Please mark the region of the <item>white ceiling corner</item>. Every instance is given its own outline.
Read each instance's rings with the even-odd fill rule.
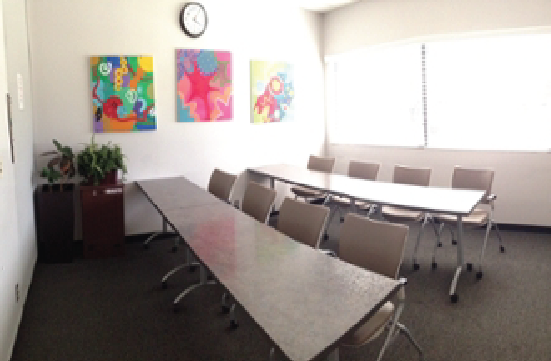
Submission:
[[[298,5],[302,8],[312,11],[321,12],[325,12],[336,9],[336,8],[360,1],[361,0],[297,0]]]

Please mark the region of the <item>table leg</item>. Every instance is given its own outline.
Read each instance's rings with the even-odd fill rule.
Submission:
[[[188,287],[182,292],[177,296],[173,303],[174,310],[176,313],[179,309],[179,302],[188,294],[195,289],[201,286],[206,285],[212,285],[217,283],[213,280],[209,281],[207,276],[207,270],[205,266],[201,264],[200,263],[199,269],[200,267],[200,276],[199,283],[194,284]]]
[[[450,298],[452,303],[456,303],[458,300],[458,296],[456,292],[456,288],[458,280],[462,271],[463,265],[464,263],[463,254],[462,235],[463,237],[462,222],[462,217],[457,215],[457,267],[454,276],[452,280],[451,287],[449,292]]]
[[[196,267],[201,265],[197,262],[194,262],[192,253],[191,253],[190,249],[186,246],[185,253],[185,263],[181,264],[178,266],[170,270],[162,279],[162,288],[165,289],[167,288],[167,282],[168,278],[182,269],[187,267],[192,270]]]
[[[275,190],[275,179],[272,177],[270,177],[269,180],[270,184],[270,188]],[[275,202],[272,206],[272,213],[275,212]]]
[[[150,242],[158,236],[162,234],[166,234],[168,231],[168,225],[166,220],[163,216],[162,219],[162,232],[155,232],[150,235],[143,243],[143,247],[146,249],[150,248],[149,247]],[[176,251],[174,248],[177,248],[177,244],[174,246],[172,251],[174,252]]]
[[[357,213],[357,209],[356,205],[355,200],[354,198],[350,198],[350,212],[353,213]]]
[[[176,253],[179,247],[180,243],[180,238],[178,235],[174,240],[174,244],[171,250],[174,253]],[[166,226],[166,220],[164,226],[165,228]]]

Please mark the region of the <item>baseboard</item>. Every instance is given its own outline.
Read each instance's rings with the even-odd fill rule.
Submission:
[[[551,234],[551,227],[549,226],[530,225],[512,224],[502,223],[498,223],[498,226],[500,230],[514,231],[525,232],[538,233]]]

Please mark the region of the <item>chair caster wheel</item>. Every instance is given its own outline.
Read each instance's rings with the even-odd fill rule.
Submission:
[[[436,262],[432,262],[432,268],[433,270],[437,269],[437,263]]]
[[[329,238],[329,236],[326,232],[323,237],[324,240],[328,240]]]
[[[467,263],[466,267],[468,272],[472,271],[473,267],[472,263]]]
[[[420,266],[418,263],[414,263],[413,265],[413,269],[416,271],[419,270]]]
[[[458,295],[456,294],[454,294],[450,296],[451,303],[455,303],[454,304],[458,302]]]
[[[222,307],[221,305],[222,313],[227,314],[229,314],[230,310],[230,307],[225,305],[223,305]]]
[[[145,250],[149,249],[149,244],[143,244],[143,249]]]
[[[234,320],[231,320],[230,323],[230,327],[231,329],[235,329],[238,328],[239,324]]]
[[[344,223],[344,217],[340,217],[340,223]]]
[[[505,253],[505,247],[504,246],[500,246],[500,251],[501,253]]]
[[[177,246],[173,246],[171,250],[172,253],[176,253],[178,249],[178,247]]]
[[[197,266],[195,265],[190,265],[188,269],[189,272],[191,273],[195,272],[195,271],[197,268]]]
[[[179,313],[180,309],[179,305],[178,304],[174,304],[173,307],[173,312],[175,313]]]
[[[454,239],[452,239],[452,245],[457,245],[457,241]]]
[[[437,247],[442,247],[442,245],[443,247],[442,242],[438,242]]]
[[[476,279],[478,280],[482,279],[483,273],[480,271],[476,273]]]
[[[162,285],[161,283],[162,289],[167,289],[167,282],[166,281],[162,281]]]

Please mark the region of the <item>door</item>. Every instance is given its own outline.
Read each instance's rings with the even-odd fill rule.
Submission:
[[[6,64],[2,4],[0,2],[0,161],[1,165],[0,182],[0,361],[8,360],[14,340],[18,324],[18,306],[16,299],[15,286],[18,282],[18,264],[19,256],[18,251],[17,206],[15,196],[14,167],[12,160],[10,141],[10,132],[8,128],[7,104],[6,100],[7,86]]]

